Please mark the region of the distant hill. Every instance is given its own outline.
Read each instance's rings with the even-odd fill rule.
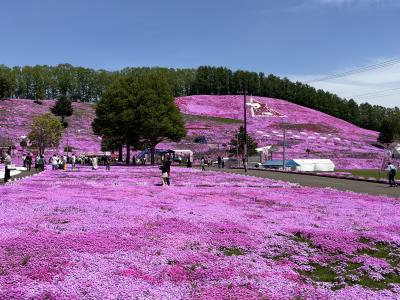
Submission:
[[[324,158],[331,158],[339,168],[381,168],[383,151],[371,145],[376,142],[378,132],[363,129],[344,121],[323,113],[282,100],[262,97],[248,97],[248,131],[257,141],[259,146],[275,145],[276,151],[273,157],[278,159],[282,158],[283,127],[287,128],[287,158],[319,157]],[[191,148],[200,155],[213,155],[226,150],[230,141],[242,123],[243,115],[243,96],[190,96],[176,98],[176,102],[185,117],[188,135],[180,144],[172,144],[164,143],[159,147],[184,148]],[[33,117],[50,111],[50,107],[54,104],[54,100],[45,100],[38,104],[31,100],[2,100],[0,104],[0,137],[12,139],[18,146],[20,137],[28,134],[30,125]],[[74,115],[68,118],[69,126],[61,142],[59,149],[63,150],[68,144],[73,147],[75,152],[85,152],[100,151],[100,139],[92,133],[91,124],[94,117],[94,110],[92,105],[84,103],[73,103]],[[206,144],[193,143],[196,137],[206,137]],[[305,153],[307,149],[311,150],[309,154]]]
[[[381,168],[383,151],[373,146],[378,136],[377,132],[360,128],[354,125],[321,112],[294,104],[283,100],[260,97],[247,97],[247,109],[248,131],[257,141],[259,146],[275,145],[276,149],[275,157],[280,159],[282,155],[283,135],[283,127],[287,128],[287,147],[286,152],[288,158],[314,157],[331,158],[339,168]],[[181,110],[186,115],[187,125],[189,129],[187,141],[192,140],[197,136],[206,136],[208,144],[219,144],[220,149],[223,143],[229,143],[235,132],[243,122],[243,96],[190,96],[177,98],[176,102]],[[306,154],[306,149],[310,149],[310,154]],[[250,102],[254,103],[250,107]]]

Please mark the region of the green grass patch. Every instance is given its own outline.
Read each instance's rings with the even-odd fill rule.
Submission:
[[[232,248],[226,247],[220,247],[219,250],[226,256],[240,256],[245,254],[245,251],[243,249],[236,247],[230,247]]]
[[[361,176],[366,178],[370,178],[370,177],[378,179],[382,178],[386,178],[386,173],[380,170],[376,169],[362,169],[358,170],[337,170],[334,172],[346,172],[350,173],[354,176]]]
[[[337,276],[338,278],[338,274],[332,269],[334,265],[330,265],[324,266],[314,263],[309,264],[315,269],[311,271],[300,271],[299,270],[300,274],[305,275],[310,278],[314,281],[321,282],[328,282],[333,283],[338,281]]]
[[[193,115],[184,115],[184,119],[187,121],[206,121],[224,124],[236,124],[243,123],[243,121],[238,119],[226,118],[209,116]]]

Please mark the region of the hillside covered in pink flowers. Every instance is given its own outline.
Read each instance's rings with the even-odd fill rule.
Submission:
[[[339,169],[366,168],[380,168],[382,164],[383,151],[373,146],[379,133],[363,129],[344,121],[320,112],[282,100],[249,96],[247,109],[248,130],[261,147],[272,145],[276,148],[273,158],[278,159],[282,158],[283,128],[287,128],[287,158],[331,158]],[[188,136],[178,145],[165,143],[159,147],[192,149],[201,155],[210,155],[227,150],[230,141],[241,124],[243,117],[243,96],[192,96],[177,98],[176,102],[185,117]],[[48,100],[41,105],[35,103],[31,100],[5,100],[0,102],[0,119],[8,125],[0,127],[0,136],[8,137],[15,141],[19,141],[22,136],[27,135],[33,116],[48,112],[54,101]],[[91,123],[94,117],[94,110],[92,105],[83,103],[74,103],[74,115],[68,118],[69,126],[59,148],[63,150],[67,143],[77,152],[100,151],[100,139],[93,134],[91,127]],[[194,144],[194,139],[200,136],[206,137],[206,144]],[[306,154],[306,148],[311,151]]]

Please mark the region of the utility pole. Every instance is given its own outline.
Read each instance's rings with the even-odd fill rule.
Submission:
[[[285,170],[286,164],[285,160],[286,158],[286,152],[285,154],[286,148],[286,127],[284,127],[283,138],[283,170]]]
[[[243,156],[243,160],[245,164],[248,162],[247,147],[247,105],[246,96],[247,92],[245,88],[244,93],[244,100],[243,104],[244,110],[244,143]],[[244,166],[245,170],[245,172],[247,172],[247,168],[248,167]]]

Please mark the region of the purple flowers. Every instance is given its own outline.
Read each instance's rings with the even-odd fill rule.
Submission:
[[[38,175],[0,187],[0,298],[101,299],[248,299],[364,299],[368,298],[394,299],[399,291],[400,229],[399,202],[393,199],[342,192],[330,189],[305,188],[292,184],[246,176],[172,168],[172,187],[162,187],[159,169],[150,167],[113,167],[109,173],[102,169],[93,172],[89,167],[80,167],[75,171],[46,171]]]

